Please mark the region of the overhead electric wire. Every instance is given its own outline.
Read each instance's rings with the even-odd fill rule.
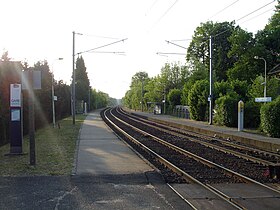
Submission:
[[[274,0],[271,2],[266,4],[251,12],[236,20],[236,22],[237,22],[254,13],[271,4],[276,1]],[[231,29],[227,29],[219,33],[212,36],[212,38],[214,38],[228,31],[229,30]]]
[[[108,51],[92,51],[87,53],[91,53],[106,54],[113,54],[122,56],[126,56],[126,53],[125,52],[121,52],[115,51],[117,52],[111,51],[112,52]]]
[[[271,4],[276,1],[274,0],[270,2],[249,13],[240,18],[236,20],[236,22],[241,20],[248,16],[253,14],[258,11]],[[212,38],[214,38],[230,30],[231,29],[227,29],[217,34],[213,35],[212,34]],[[184,47],[171,42],[166,40],[166,42],[182,48],[186,49],[188,49]],[[268,10],[246,21],[243,22],[246,22],[255,18],[271,10],[272,9]],[[235,2],[234,2],[225,8],[225,9],[228,8],[237,2],[236,0]],[[208,37],[203,41],[207,41],[210,37]],[[179,40],[172,40],[175,41],[181,41]],[[187,40],[189,39],[185,39],[183,40]]]
[[[167,14],[174,6],[178,1],[179,0],[175,0],[175,1],[163,14],[154,24],[151,28],[155,27],[163,18],[163,16],[164,18]]]
[[[125,54],[125,52],[113,51],[92,51],[88,53],[101,53],[108,54],[106,53],[111,54]]]
[[[209,18],[208,19],[208,20],[213,17],[221,13],[232,6],[240,0],[235,0],[235,1],[221,10],[219,11]],[[180,41],[188,41],[193,39],[183,39],[179,40],[170,40],[175,42]]]
[[[265,5],[253,11],[238,19],[235,21],[239,21],[252,14],[267,6],[273,3],[274,2],[276,1],[274,0],[272,2],[268,3]]]
[[[236,22],[241,20],[256,12],[269,5],[273,3],[274,2],[276,1],[274,0],[266,4],[251,12],[236,20]],[[229,30],[231,29],[227,29],[217,34],[212,36],[212,38],[214,38],[228,31]],[[271,10],[272,9],[268,10],[258,15],[253,17],[248,20],[244,21],[245,22],[249,21],[267,12]],[[237,2],[233,2],[233,3],[226,7],[225,8],[225,9],[229,7],[230,6],[231,6],[235,3]],[[207,37],[206,39],[205,37],[205,41],[206,41],[211,37]],[[178,40],[174,40],[172,41],[176,41]],[[185,40],[187,40],[186,38]]]
[[[240,0],[235,0],[235,1],[224,8],[213,15],[209,18],[208,19],[208,20],[213,17],[221,13],[232,6]],[[193,39],[183,39],[179,40],[170,40],[175,42],[178,41],[188,41]]]
[[[241,24],[247,22],[260,16],[266,13],[275,9],[274,7],[272,8],[271,8],[255,16],[240,23]]]
[[[216,13],[209,18],[208,19],[208,20],[212,18],[221,13],[232,6],[240,0],[237,0],[235,1],[221,10]]]
[[[74,34],[79,35],[90,37],[102,38],[107,39],[115,39],[116,40],[121,38],[118,38],[112,37],[97,35],[91,34],[77,33],[77,32]]]
[[[179,45],[167,40],[164,40],[169,44],[171,44],[184,49],[188,49],[186,47]]]
[[[123,42],[129,38],[124,38],[126,39],[122,39],[108,44],[97,47],[89,50],[83,51],[76,54],[88,53],[95,50],[105,47],[115,44],[121,42]]]
[[[82,35],[86,36],[99,38],[110,39],[115,39],[116,40],[121,38],[119,38],[111,37],[98,35],[84,34]]]
[[[149,8],[145,14],[146,17],[150,12],[154,6],[156,4],[158,0],[155,0],[151,6]]]
[[[193,39],[180,39],[178,40],[169,40],[173,42],[187,41],[191,41]]]
[[[170,52],[158,52],[155,54],[162,55],[186,55],[186,53],[178,53],[174,52],[176,53]]]

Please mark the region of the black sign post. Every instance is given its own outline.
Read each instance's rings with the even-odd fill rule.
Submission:
[[[10,87],[10,154],[7,155],[19,155],[23,154],[22,147],[23,138],[22,127],[22,101],[21,88],[21,84],[11,84]]]

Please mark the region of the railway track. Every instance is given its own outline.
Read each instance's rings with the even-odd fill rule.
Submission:
[[[157,127],[165,129],[169,131],[175,131],[184,135],[191,137],[195,139],[199,139],[202,141],[211,142],[212,144],[227,147],[233,150],[246,154],[248,154],[257,158],[258,158],[269,161],[271,163],[275,163],[277,166],[280,162],[280,154],[267,151],[263,150],[261,150],[258,148],[251,145],[249,146],[228,139],[224,139],[208,136],[201,134],[196,133],[180,128],[161,123],[154,121],[148,120],[143,116],[135,114],[129,114],[124,111],[123,111],[120,107],[119,112],[137,120],[139,120],[151,125],[156,125]]]
[[[255,148],[251,148],[245,145],[241,145],[225,140],[220,139],[184,130],[177,128],[171,127],[160,123],[154,122],[144,119],[139,116],[130,115],[122,110],[118,108],[118,114],[123,115],[136,123],[133,125],[141,124],[147,127],[151,127],[158,130],[162,132],[161,137],[165,133],[177,136],[191,142],[198,143],[206,147],[229,154],[242,159],[247,160],[254,163],[260,164],[259,168],[262,168],[263,173],[268,177],[275,180],[264,180],[264,182],[279,182],[280,172],[280,155],[278,154],[265,151]],[[191,145],[190,145],[184,147],[188,147],[191,148]],[[203,148],[199,148],[199,150],[204,150]],[[180,142],[179,145],[184,143]]]
[[[173,136],[169,133],[157,130],[156,132],[148,129],[157,129],[150,126],[152,126],[128,117],[128,116],[113,109],[104,111],[103,116],[104,121],[123,139],[133,146],[134,148],[161,171],[165,179],[169,183],[194,183],[209,191],[235,208],[242,209],[246,208],[235,199],[227,195],[216,188],[213,185],[220,183],[249,183],[265,189],[271,191],[274,197],[279,197],[280,193],[276,190],[259,182],[252,178],[239,173],[222,165],[212,161],[197,152],[202,149],[201,146],[203,146],[203,153],[209,153],[209,151],[205,152],[205,148],[210,149],[195,141],[186,141],[181,139],[183,138],[177,135]],[[181,145],[177,142],[191,142],[191,145]],[[270,179],[261,179],[261,182],[274,181]],[[236,162],[236,157],[232,155],[233,161]],[[263,175],[262,169],[258,168],[261,172],[260,174]],[[186,149],[191,147],[191,151]],[[251,166],[258,163],[252,163]],[[194,153],[195,147],[197,151]],[[257,173],[256,177],[260,175]],[[214,150],[220,152],[222,151]]]

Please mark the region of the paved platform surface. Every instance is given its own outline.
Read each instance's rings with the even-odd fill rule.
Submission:
[[[256,134],[246,131],[239,132],[236,128],[232,128],[213,125],[210,125],[206,122],[196,121],[187,119],[179,118],[173,116],[167,115],[156,115],[152,113],[143,112],[125,109],[126,111],[144,116],[148,118],[160,121],[168,122],[168,124],[175,124],[198,133],[202,133],[213,136],[216,135],[220,137],[227,138],[248,144],[253,145],[266,150],[275,152],[280,151],[280,138],[274,138],[262,135]]]
[[[125,210],[139,210],[162,209],[166,210],[171,209],[190,209],[186,203],[171,191],[158,175],[158,174],[149,171],[147,174],[115,175],[79,176],[45,176],[23,177],[0,177],[0,210],[29,210],[33,209],[48,210],[62,210],[66,209],[73,210],[110,210],[114,209]]]
[[[89,113],[82,126],[80,133],[76,161],[76,166],[73,175],[68,183],[71,185],[70,189],[64,191],[70,198],[73,205],[69,206],[66,199],[56,204],[63,208],[78,209],[191,209],[188,205],[166,185],[161,175],[157,172],[134,152],[131,148],[120,140],[102,120],[100,116],[100,111],[95,111],[97,112]]]
[[[120,174],[143,173],[147,171],[152,171],[153,169],[130,149],[126,144],[119,140],[115,134],[110,130],[102,120],[99,112],[89,113],[82,126],[79,139],[79,143],[76,166],[76,175],[92,175],[115,174]]]
[[[108,210],[115,209],[132,210],[137,209],[141,210],[160,209],[191,209],[185,202],[166,185],[161,175],[150,167],[127,146],[116,137],[100,118],[99,112],[89,113],[83,125],[80,134],[80,139],[77,152],[77,160],[73,176],[41,176],[19,177],[0,177],[0,210],[13,209],[27,210],[34,209],[52,209],[56,210],[63,209],[79,209],[83,210],[87,209]]]

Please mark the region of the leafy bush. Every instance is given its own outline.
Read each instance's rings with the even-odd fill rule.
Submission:
[[[215,98],[213,99],[216,99],[224,95],[225,95],[230,92],[233,91],[233,90],[229,82],[222,81],[220,82],[215,82],[214,85],[214,96]]]
[[[209,82],[206,80],[199,80],[193,85],[189,93],[188,98],[188,103],[190,107],[190,114],[192,119],[197,120],[201,120],[201,121],[206,119],[207,107],[207,100],[209,93]]]
[[[254,98],[261,97],[264,95],[264,87],[262,83],[264,82],[264,78],[261,76],[257,76],[259,77],[256,77],[250,89],[249,88],[249,93],[250,97]],[[280,93],[280,81],[275,78],[272,78],[268,77],[267,80],[267,94],[265,94],[269,97],[273,97],[271,98],[274,99],[278,97]]]
[[[249,128],[258,128],[260,124],[260,111],[261,103],[257,103],[251,100],[252,101],[245,102],[244,107],[244,127]]]
[[[273,137],[280,137],[280,97],[279,95],[276,99],[269,103],[265,104],[261,107],[261,127],[264,132],[269,135]]]
[[[181,90],[177,89],[171,89],[167,96],[167,98],[169,102],[173,107],[177,105],[180,105],[181,103]]]
[[[223,96],[222,96],[215,101],[215,108],[216,112],[214,118],[214,122],[220,125],[223,125],[232,127],[237,126],[237,122],[238,112],[237,114],[238,106],[238,102],[240,98],[237,93],[233,92],[230,92],[230,93]]]
[[[231,86],[234,92],[236,92],[242,99],[242,100],[246,101],[248,100],[247,93],[250,86],[248,85],[247,81],[233,80],[235,81],[231,81]]]

